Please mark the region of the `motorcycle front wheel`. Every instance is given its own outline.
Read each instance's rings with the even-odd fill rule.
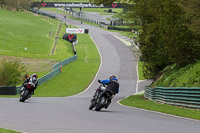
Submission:
[[[96,101],[97,100],[93,99],[92,98],[91,103],[89,107],[89,110],[91,110],[95,107],[96,103]]]
[[[92,102],[89,107],[89,110],[92,110],[94,106],[94,104]]]
[[[25,90],[23,94],[21,94],[22,92],[20,94],[20,99],[19,100],[20,102],[24,102],[28,97],[29,93],[29,90]]]

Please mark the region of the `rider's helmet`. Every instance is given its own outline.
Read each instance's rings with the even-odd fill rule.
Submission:
[[[114,78],[116,79],[116,76],[115,75],[111,75],[109,78],[110,80]]]
[[[31,82],[35,84],[37,83],[37,74],[32,74],[31,77]]]
[[[37,80],[37,74],[35,73],[31,75],[32,79],[34,76]]]

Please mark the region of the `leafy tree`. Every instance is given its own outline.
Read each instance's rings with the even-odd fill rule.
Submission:
[[[32,0],[20,0],[20,7],[23,9],[28,10],[28,7],[29,9],[32,4]]]
[[[183,9],[176,0],[151,0],[147,1],[145,0],[141,0],[138,4],[137,2],[139,8],[136,8],[137,13],[142,21],[143,31],[140,35],[140,42],[141,46],[142,58],[144,60],[145,64],[144,74],[146,78],[155,78],[158,73],[167,66],[173,64],[177,64],[178,67],[181,67],[191,63],[193,63],[199,60],[199,46],[195,37],[191,30],[187,27],[188,21],[185,17],[185,13]]]
[[[118,0],[90,0],[90,2],[91,2],[98,5],[102,4],[107,5],[109,5],[117,1]]]
[[[4,3],[8,10],[15,9],[18,11],[20,9],[27,9],[32,5],[32,1],[34,0],[0,0],[0,1],[4,1]]]
[[[198,0],[187,0],[189,1],[181,0],[177,0],[179,5],[182,7],[185,12],[185,18],[188,20],[188,24],[187,25],[191,31],[195,33],[195,35],[198,35],[199,37],[200,33],[200,29],[199,31],[200,27],[200,1]]]
[[[162,30],[163,26],[160,17],[160,15],[163,9],[163,0],[152,0],[148,1],[142,0],[144,1],[139,1],[142,3],[138,3],[134,6],[138,9],[136,9],[136,13],[137,13],[142,22],[142,29],[143,31],[139,36],[140,47],[142,55],[141,58],[143,59],[144,63],[144,74],[145,78],[149,78],[150,79],[155,78],[159,71],[160,71],[166,66],[170,64],[170,62],[168,59],[168,51],[165,50],[166,43],[161,39],[163,34],[160,33],[164,32]],[[154,8],[151,7],[154,6]]]
[[[133,4],[124,15],[125,21],[133,22],[137,21],[141,22],[143,32],[139,36],[140,49],[142,54],[141,58],[143,59],[144,63],[144,76],[147,78],[151,78],[155,79],[157,74],[168,65],[176,64],[177,67],[181,67],[189,64],[194,63],[200,59],[200,7],[200,0],[192,0],[188,1],[182,0],[128,0],[129,4]],[[97,4],[103,3],[104,4],[110,4],[113,2],[120,2],[116,0],[95,0],[94,2]],[[120,1],[126,3],[126,0],[122,0]]]
[[[0,0],[0,4],[2,8],[4,4],[5,6],[5,0]]]

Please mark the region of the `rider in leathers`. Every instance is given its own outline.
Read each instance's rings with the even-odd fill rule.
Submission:
[[[98,80],[98,82],[106,85],[107,86],[106,89],[108,89],[112,91],[113,93],[113,96],[108,99],[107,106],[104,108],[107,108],[111,102],[111,100],[114,96],[116,94],[118,94],[119,90],[119,84],[118,80],[115,75],[112,75],[108,78],[110,79],[102,80]],[[97,91],[100,91],[100,89],[97,89]]]
[[[24,86],[28,83],[31,82],[35,85],[34,88],[34,89],[31,93],[33,96],[34,94],[34,92],[37,87],[38,82],[37,78],[37,74],[32,74],[31,76],[26,79],[26,82],[25,80],[23,84]]]

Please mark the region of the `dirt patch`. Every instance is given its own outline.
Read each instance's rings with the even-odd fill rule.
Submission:
[[[26,66],[28,72],[47,72],[51,71],[53,66],[58,62],[53,59],[39,59],[35,58],[21,57],[5,56],[1,56],[0,54],[0,63],[5,57],[8,60],[12,60],[10,61],[18,59]]]
[[[36,13],[33,13],[34,16],[40,16]]]

